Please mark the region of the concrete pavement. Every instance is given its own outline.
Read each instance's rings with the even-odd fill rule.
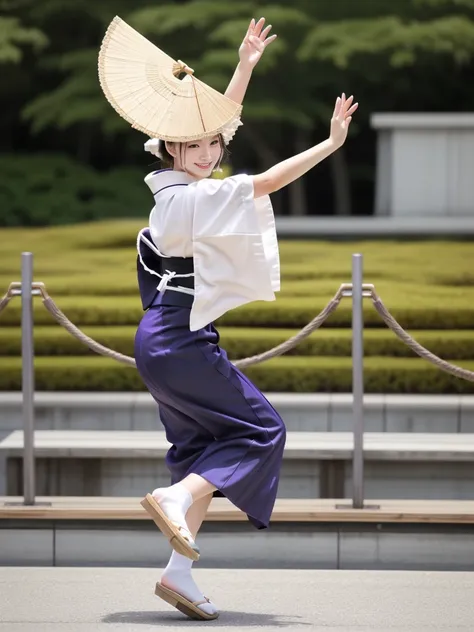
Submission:
[[[191,621],[153,595],[154,585],[159,577],[159,570],[123,568],[21,568],[0,567],[0,632],[143,632],[207,627],[213,630],[273,630],[323,632],[428,632],[474,631],[474,573],[456,572],[294,570],[248,570],[198,569],[194,571],[196,580],[205,593],[222,609],[219,620],[208,622]]]

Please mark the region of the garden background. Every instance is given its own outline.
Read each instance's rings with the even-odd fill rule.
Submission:
[[[97,78],[97,52],[107,26],[116,13],[171,54],[194,68],[199,78],[224,91],[238,60],[237,50],[250,18],[264,15],[279,36],[256,68],[244,105],[243,124],[233,142],[228,172],[258,172],[326,137],[335,96],[343,90],[361,102],[346,146],[300,181],[272,198],[277,215],[373,215],[376,137],[368,122],[373,112],[465,112],[474,111],[474,0],[359,0],[296,0],[292,2],[187,1],[175,2],[75,0],[68,4],[58,0],[0,0],[0,88],[2,99],[0,135],[0,289],[19,277],[20,251],[31,250],[35,255],[35,280],[42,281],[67,316],[92,337],[120,352],[132,355],[134,331],[141,315],[136,285],[134,244],[137,230],[145,224],[153,202],[142,177],[157,166],[143,150],[143,138],[118,117],[102,95]],[[350,255],[357,250],[365,255],[365,281],[374,283],[383,300],[403,326],[434,353],[474,370],[474,258],[472,241],[365,241],[361,243],[281,240],[282,290],[274,303],[254,303],[226,315],[218,324],[231,358],[251,356],[281,342],[313,318],[343,283],[350,281]],[[343,302],[326,326],[287,356],[248,369],[248,374],[267,391],[349,391],[351,387],[350,332],[350,302]],[[38,390],[137,390],[143,387],[134,369],[95,356],[59,328],[35,298],[36,385]],[[388,331],[368,302],[365,307],[365,385],[368,392],[474,392],[473,385],[445,374],[417,358]],[[0,390],[18,390],[21,386],[20,338],[20,302],[16,298],[0,317]]]

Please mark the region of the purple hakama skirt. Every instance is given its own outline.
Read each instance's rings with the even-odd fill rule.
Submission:
[[[163,304],[151,307],[145,314],[138,328],[135,340],[135,356],[138,370],[147,388],[157,403],[167,439],[172,445],[165,460],[171,473],[172,484],[178,482],[191,473],[200,475],[212,484],[237,507],[246,513],[251,523],[260,529],[268,527],[276,497],[287,430],[280,416],[253,383],[228,360],[226,352],[219,347],[219,333],[212,324],[192,333],[189,328],[190,308]]]

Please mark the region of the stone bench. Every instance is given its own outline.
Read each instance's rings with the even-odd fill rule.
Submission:
[[[53,431],[35,432],[35,448],[37,472],[37,493],[45,495],[90,496],[138,496],[151,488],[169,484],[169,475],[163,459],[169,447],[163,432],[154,431]],[[455,499],[464,500],[474,498],[474,434],[392,433],[366,433],[364,443],[366,497]],[[352,495],[352,474],[353,434],[332,432],[325,433],[289,432],[286,445],[279,493],[288,498],[340,498]],[[0,442],[0,494],[21,494],[23,439],[22,431],[14,431]]]
[[[127,459],[164,458],[170,446],[163,431],[70,431],[46,430],[35,432],[35,453],[38,458],[122,458]],[[376,433],[366,432],[364,439],[364,452],[366,460],[385,461],[474,461],[474,434],[416,433]],[[346,432],[288,432],[285,450],[285,459],[348,460],[352,459],[353,445],[353,434]],[[23,456],[23,431],[13,431],[0,442],[0,452],[8,456]]]
[[[156,404],[148,393],[86,393],[38,392],[35,396],[35,429],[40,430],[93,430],[149,431],[162,430]],[[466,433],[474,432],[474,396],[464,395],[408,395],[366,394],[364,400],[364,412],[365,430],[369,432],[433,432]],[[289,431],[333,432],[350,432],[353,426],[352,395],[348,393],[266,393],[268,398],[282,416]],[[0,393],[0,440],[12,430],[22,430],[22,404],[21,393]]]

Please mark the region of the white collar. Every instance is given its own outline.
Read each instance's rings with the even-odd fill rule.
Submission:
[[[165,169],[150,173],[145,178],[146,183],[154,195],[166,188],[174,186],[181,186],[190,184],[197,181],[197,179],[187,174],[186,172],[169,169]]]

